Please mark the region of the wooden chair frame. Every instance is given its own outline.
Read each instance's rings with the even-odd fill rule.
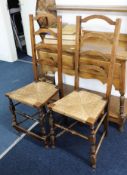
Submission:
[[[53,85],[56,89],[55,93],[54,93],[48,98],[46,100],[43,104],[30,105],[27,103],[23,101],[19,101],[12,97],[10,93],[12,92],[6,93],[6,95],[9,100],[9,107],[13,117],[12,122],[12,126],[17,130],[25,133],[33,137],[42,141],[44,141],[45,146],[47,147],[48,145],[48,136],[44,125],[45,123],[45,119],[47,115],[48,111],[46,106],[52,98],[53,97],[58,93],[62,96],[62,90],[54,85]],[[44,29],[40,28],[36,31],[35,32],[34,25],[34,21],[38,21],[41,17],[41,16],[32,17],[34,16],[32,15],[29,16],[30,22],[30,30],[31,38],[32,54],[32,58],[34,75],[35,85],[37,82],[41,82],[41,80],[39,78],[39,73],[38,68],[39,70],[38,64],[42,64],[41,59],[40,60],[37,58],[37,54],[38,50],[45,49],[45,48],[49,50],[52,49],[51,44],[49,47],[48,45],[43,43],[39,44],[36,44],[36,38],[34,38],[38,35],[39,36],[47,33],[52,35],[56,37],[57,41],[57,48],[60,48],[55,50],[58,54],[57,53],[58,60],[61,60],[62,54],[62,24],[61,22],[62,20],[60,16],[57,17],[57,24],[58,32],[56,33],[51,30],[47,28]],[[31,120],[37,124],[39,123],[41,132],[40,130],[41,135],[39,135],[34,132],[27,129],[20,125],[23,123],[28,120]],[[16,109],[17,106],[21,104],[24,104],[33,108],[36,110],[38,111],[32,115],[27,114]],[[23,117],[23,120],[19,122],[17,120],[17,114]],[[47,18],[46,17],[45,14],[43,17]]]
[[[93,123],[85,122],[84,124],[88,125],[90,129],[90,135],[85,135],[78,132],[74,130],[72,130],[72,127],[76,124],[82,122],[77,120],[72,124],[68,127],[62,126],[64,125],[59,124],[54,121],[53,113],[56,112],[65,116],[66,117],[70,117],[65,113],[57,112],[54,108],[55,104],[51,104],[49,105],[50,111],[50,128],[51,126],[50,132],[50,136],[53,148],[55,145],[55,139],[60,136],[66,132],[69,132],[73,134],[89,141],[90,141],[91,145],[91,153],[90,157],[92,166],[94,168],[96,168],[96,158],[100,147],[104,138],[107,134],[108,130],[108,122],[109,112],[110,98],[112,85],[114,68],[115,64],[117,47],[118,45],[120,29],[121,21],[120,19],[116,19],[116,21],[113,21],[109,18],[105,16],[101,15],[92,15],[85,18],[81,18],[80,16],[77,16],[77,20],[76,27],[77,27],[76,32],[76,41],[75,60],[75,85],[74,87],[77,92],[79,88],[79,82],[80,72],[79,68],[80,60],[80,56],[83,54],[80,52],[81,38],[81,24],[93,19],[99,19],[103,20],[109,24],[114,25],[115,29],[114,32],[113,43],[111,53],[111,57],[108,74],[107,88],[105,97],[103,98],[107,101],[103,109],[96,119]],[[104,125],[104,128],[102,134],[98,143],[97,144],[96,136],[99,130],[102,125]],[[63,130],[60,134],[59,132],[55,137],[55,128],[59,128]],[[59,72],[59,78],[61,84],[62,82],[62,71]],[[60,60],[59,63],[60,70],[62,70],[62,66],[61,64],[62,60]],[[90,35],[86,37],[94,37]],[[71,118],[76,119],[72,117],[71,115]],[[59,101],[62,99],[58,100]]]

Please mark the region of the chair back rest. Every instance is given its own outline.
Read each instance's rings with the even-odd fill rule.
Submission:
[[[30,22],[30,32],[31,38],[32,56],[33,65],[34,77],[35,81],[38,81],[40,77],[41,76],[42,76],[40,72],[39,67],[40,65],[43,69],[47,64],[47,61],[46,57],[45,60],[41,54],[41,51],[46,51],[46,53],[48,53],[53,52],[57,54],[57,64],[59,65],[58,68],[58,76],[59,74],[58,84],[59,88],[63,89],[62,88],[62,20],[61,16],[58,16],[57,19],[57,26],[54,30],[50,28],[40,28],[40,26],[38,30],[35,30],[35,22],[36,22],[42,18],[49,19],[49,16],[44,15],[33,17],[33,15],[31,15],[29,16]],[[55,48],[53,44],[47,44],[44,42],[44,38],[46,34],[53,36],[54,39],[55,37],[57,44],[56,42]],[[41,42],[37,42],[36,36],[41,38]],[[51,64],[49,63],[48,63],[49,66]],[[52,67],[52,62],[51,65]]]
[[[120,29],[121,21],[120,19],[116,19],[116,22],[111,19],[105,16],[101,15],[92,15],[84,18],[80,17],[82,16],[77,16],[76,21],[76,40],[75,61],[75,89],[77,90],[79,87],[79,77],[83,77],[85,75],[84,77],[90,78],[98,79],[105,83],[107,82],[106,97],[106,98],[110,97],[113,80],[113,76],[115,65],[117,48],[118,46]],[[111,37],[101,32],[97,32],[91,31],[93,32],[87,32],[86,30],[82,30],[82,25],[89,21],[91,21],[95,19],[96,19],[104,21],[109,24],[107,25],[112,25],[113,27],[113,31],[114,31]],[[95,46],[94,44],[96,44],[96,48]]]

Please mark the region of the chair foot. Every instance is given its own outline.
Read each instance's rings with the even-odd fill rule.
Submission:
[[[95,155],[91,155],[90,159],[92,168],[95,169],[96,169],[96,156]]]
[[[56,148],[55,145],[51,145],[51,148],[54,149]]]
[[[123,115],[121,120],[121,124],[119,126],[119,128],[118,128],[120,132],[123,132],[124,130],[124,125],[127,117],[125,116],[127,115]]]
[[[124,132],[124,126],[122,125],[120,125],[118,129],[121,133]]]
[[[43,146],[47,149],[50,147],[47,145]]]
[[[53,135],[51,135],[50,138],[51,147],[54,148],[55,148],[55,136]]]
[[[47,138],[47,136],[44,141],[44,146],[45,148],[49,148],[49,142]]]

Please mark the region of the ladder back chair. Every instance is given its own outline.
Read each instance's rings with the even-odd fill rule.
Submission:
[[[31,39],[32,53],[32,57],[34,76],[35,81],[31,83],[16,90],[6,93],[7,98],[8,96],[10,106],[10,110],[13,116],[13,120],[12,123],[13,127],[17,129],[19,131],[24,132],[29,135],[34,137],[42,141],[44,141],[45,146],[48,146],[46,130],[45,125],[45,118],[47,115],[47,105],[52,98],[53,97],[58,93],[62,91],[52,83],[47,82],[45,78],[42,77],[41,71],[40,67],[43,63],[40,58],[38,52],[42,49],[48,49],[48,51],[52,50],[52,47],[47,45],[43,43],[38,43],[36,39],[37,36],[44,35],[47,33],[54,36],[57,40],[57,49],[56,47],[55,51],[57,54],[57,59],[60,58],[62,53],[61,54],[62,46],[62,27],[61,18],[59,15],[57,18],[57,31],[59,31],[55,33],[55,32],[47,28],[40,28],[37,30],[35,30],[35,23],[39,18],[40,20],[41,16],[37,17],[33,17],[33,15],[30,15],[30,29]],[[40,125],[39,135],[35,132],[29,130],[25,127],[24,126],[24,122],[29,119],[36,123]],[[24,112],[20,111],[16,108],[21,104],[26,105],[33,108],[35,112],[33,115],[27,113],[30,111]],[[23,117],[22,121],[19,121],[19,114],[22,118]]]
[[[65,132],[69,132],[84,139],[88,140],[91,144],[91,153],[90,157],[91,163],[93,168],[96,168],[96,159],[98,152],[103,140],[107,133],[108,127],[108,121],[109,109],[111,90],[112,89],[113,75],[115,67],[116,53],[118,44],[121,21],[120,19],[116,19],[116,22],[107,17],[102,15],[92,15],[84,18],[77,16],[76,29],[76,38],[75,61],[75,87],[74,85],[75,90],[68,95],[49,105],[50,111],[50,117],[51,123],[50,121],[51,129],[50,133],[51,135],[51,140],[53,147],[55,144],[55,138],[58,136],[55,136],[55,128],[59,128],[65,131]],[[102,76],[101,82],[107,82],[107,86],[105,96],[102,96],[93,92],[79,89],[79,79],[84,73],[89,75],[88,78],[93,78],[97,79],[97,74],[101,74]],[[113,26],[114,31],[112,37],[109,38],[108,36],[100,33],[100,35],[95,32],[90,32],[90,33],[81,31],[82,27],[82,24],[86,24],[86,22],[94,20],[94,19],[104,21],[109,25]],[[111,51],[107,53],[101,52],[106,50],[106,48],[103,50],[95,50],[95,48],[91,46],[87,46],[88,42],[87,41],[88,38],[95,39],[104,40],[111,43]],[[61,125],[54,121],[53,114],[55,112],[65,116],[65,118],[71,118],[77,121],[68,127]],[[71,128],[76,124],[76,122],[85,124],[89,126],[90,134],[85,135],[78,132]],[[96,136],[102,125],[103,127],[103,131],[98,142]],[[97,59],[101,59],[99,58],[103,59],[102,64],[98,64]],[[106,68],[104,65],[104,61],[107,62]],[[83,59],[85,55],[85,61]]]

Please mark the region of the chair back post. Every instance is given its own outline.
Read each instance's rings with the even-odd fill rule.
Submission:
[[[34,74],[34,80],[37,81],[38,81],[38,76],[37,65],[36,56],[35,41],[35,35],[34,24],[34,20],[33,15],[29,15],[30,27],[30,31],[31,41],[32,55],[33,68]]]
[[[64,95],[63,92],[63,85],[62,70],[62,18],[63,17],[59,16],[57,18],[57,48],[58,52],[57,56],[58,66],[58,84],[60,96],[61,99]]]
[[[107,86],[106,97],[108,99],[110,98],[112,86],[113,80],[114,71],[115,67],[116,57],[117,50],[119,41],[119,37],[121,24],[121,19],[117,18],[119,19],[116,19],[115,28],[113,41],[113,45],[111,53],[111,57],[109,69],[108,76]]]
[[[77,90],[78,90],[79,86],[79,66],[80,52],[80,46],[81,38],[80,40],[81,34],[81,16],[77,16],[76,19],[76,41],[75,56],[75,84],[74,89]]]

